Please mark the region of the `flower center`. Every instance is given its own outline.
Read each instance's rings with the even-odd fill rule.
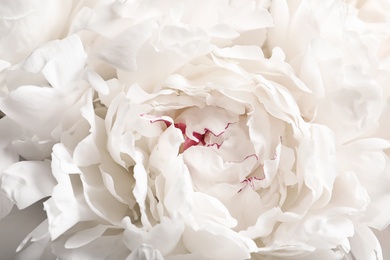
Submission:
[[[151,124],[158,122],[163,123],[160,127],[174,127],[179,130],[182,135],[184,140],[179,149],[179,153],[183,155],[183,159],[191,174],[194,185],[197,190],[206,190],[220,183],[229,183],[233,185],[238,185],[238,190],[247,186],[255,190],[260,189],[259,184],[264,177],[261,163],[255,152],[253,144],[249,134],[247,118],[245,115],[237,115],[225,110],[218,108],[202,108],[192,107],[185,110],[175,117],[160,115],[162,116],[140,115],[147,118]]]

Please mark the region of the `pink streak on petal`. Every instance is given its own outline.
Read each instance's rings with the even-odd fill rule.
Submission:
[[[256,187],[254,187],[255,185],[255,181],[260,181],[264,179],[264,177],[262,178],[254,177],[251,177],[247,178],[244,180],[240,182],[243,183],[247,184],[246,186],[240,189],[237,193],[241,192],[243,189],[244,188],[248,185],[253,189]]]
[[[252,154],[247,156],[241,161],[230,161],[228,162],[237,163],[241,163],[248,159],[249,158],[254,156],[256,159],[257,160],[258,160],[258,156],[256,154]]]
[[[183,135],[185,135],[186,131],[186,124],[182,123],[175,123],[174,126],[179,129],[180,129]]]
[[[223,144],[223,142],[219,144],[217,143],[213,143],[205,145],[208,147],[216,146],[218,150],[219,148],[220,150],[221,145]]]

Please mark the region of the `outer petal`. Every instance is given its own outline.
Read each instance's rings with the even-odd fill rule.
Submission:
[[[13,148],[11,144],[13,140],[20,131],[20,128],[7,117],[5,117],[0,119],[0,181],[4,170],[10,165],[18,161],[19,161],[19,155]],[[1,190],[0,193],[0,219],[7,215],[11,210],[14,204],[11,201]]]
[[[334,181],[338,173],[336,166],[336,151],[334,138],[334,134],[326,127],[319,125],[312,124],[311,129],[312,137],[303,139],[298,147],[297,154],[297,175],[304,180],[305,184],[313,192],[314,201],[319,199],[324,194],[323,201],[317,202],[327,204],[329,199]]]
[[[356,260],[383,260],[383,258],[381,246],[378,240],[372,231],[366,226],[359,224],[355,225],[355,235],[351,239],[351,253]]]
[[[132,27],[121,34],[117,38],[110,42],[100,51],[99,56],[100,58],[116,68],[121,69],[127,71],[135,71],[137,68],[136,56],[140,48],[150,36],[151,34],[157,27],[156,23],[153,21],[148,21]]]
[[[163,255],[167,255],[174,250],[181,237],[184,228],[184,224],[179,220],[173,220],[165,218],[158,224],[152,228],[148,231],[142,228],[138,228],[130,222],[130,218],[125,218],[122,223],[125,228],[123,239],[123,241],[128,248],[133,251],[136,251],[143,247],[146,244],[150,246],[159,251],[159,253]]]
[[[25,208],[30,205],[43,198],[51,195],[56,182],[51,173],[50,161],[22,161],[12,165],[5,170],[5,173],[2,177],[2,189],[7,196],[21,209]]]
[[[54,176],[58,182],[52,193],[52,197],[44,203],[44,207],[47,213],[49,225],[49,230],[52,240],[57,238],[78,222],[98,219],[97,215],[91,211],[83,196],[80,196],[82,192],[81,182],[79,176],[80,170],[78,167],[71,163],[71,158],[65,147],[61,144],[57,144],[53,147],[52,160],[52,171]]]
[[[368,138],[355,141],[350,143],[339,150],[338,157],[340,161],[340,169],[344,171],[351,171],[356,174],[357,179],[366,191],[369,197],[369,203],[365,211],[364,221],[371,227],[378,229],[384,229],[390,222],[389,214],[390,214],[388,206],[390,202],[390,195],[388,192],[390,188],[390,183],[389,179],[390,171],[390,162],[388,153],[383,152],[389,149],[390,143],[386,140],[374,138]]]
[[[2,34],[0,41],[0,59],[4,59],[14,63],[20,61],[31,51],[41,44],[50,40],[58,38],[64,33],[68,24],[67,20],[71,11],[73,1],[49,0],[33,0],[28,2],[19,0],[5,0],[0,2],[0,30]]]
[[[250,259],[250,251],[254,249],[255,245],[253,241],[242,236],[228,228],[217,225],[212,222],[204,222],[200,229],[192,227],[186,227],[186,228],[183,234],[183,241],[185,245],[190,252],[197,252],[206,257],[217,260]]]
[[[0,110],[17,123],[25,127],[40,138],[44,140],[52,138],[52,132],[59,124],[69,108],[79,99],[83,91],[82,87],[75,89],[74,83],[78,78],[84,66],[85,58],[84,50],[80,40],[77,36],[71,36],[63,40],[50,43],[36,50],[23,65],[24,70],[9,70],[10,78],[7,82],[8,94],[0,97]],[[34,79],[40,75],[41,71],[54,88],[48,87],[40,87],[44,82],[36,85],[25,85],[38,83]],[[22,82],[25,78],[30,79],[26,82]],[[71,51],[72,55],[68,55]]]
[[[1,177],[3,170],[13,163],[19,161],[19,155],[12,146],[12,143],[17,136],[22,132],[22,129],[16,124],[9,119],[9,117],[5,117],[0,119],[0,174]]]
[[[61,93],[65,93],[75,87],[72,84],[79,78],[84,67],[87,58],[81,39],[76,35],[69,35],[66,39],[49,42],[34,51],[22,65],[22,69],[28,72],[35,73],[42,72],[43,75],[53,88],[57,89]]]

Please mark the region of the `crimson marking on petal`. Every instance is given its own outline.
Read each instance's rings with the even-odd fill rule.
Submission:
[[[225,131],[223,131],[218,134],[214,133],[214,132],[207,128],[204,128],[204,135],[208,133],[210,133],[216,137],[218,137],[222,135]],[[225,128],[225,130],[227,130],[231,124],[235,124],[237,122],[232,122],[234,123],[228,123]]]
[[[263,178],[253,177],[248,177],[250,178],[246,178],[242,181],[240,182],[243,183],[248,184],[245,187],[248,185],[253,189],[255,188],[254,185],[255,185],[254,183],[255,181],[259,181],[264,180],[264,176]],[[240,189],[237,193],[241,192],[242,191],[244,187]]]
[[[180,129],[183,135],[185,135],[186,131],[186,124],[182,123],[175,123],[174,126],[179,129]]]
[[[215,145],[216,147],[217,145],[217,149],[220,149],[221,145],[222,147],[223,142],[219,143],[221,144],[215,143],[208,144],[205,146],[210,147],[211,147]]]
[[[163,119],[157,119],[153,120],[150,120],[150,123],[160,122],[164,122],[166,125],[166,127],[168,127],[172,125],[172,123],[167,120]]]
[[[196,141],[191,139],[186,136],[185,135],[185,140],[183,146],[183,152],[192,146],[195,146],[199,144],[200,143]]]
[[[221,131],[221,132],[217,134],[207,128],[204,128],[204,133],[195,132],[192,132],[192,136],[196,138],[196,140],[189,138],[186,133],[187,126],[186,124],[181,122],[177,123],[172,122],[169,120],[162,118],[164,117],[157,116],[150,120],[150,123],[161,122],[165,122],[167,128],[173,124],[174,124],[174,127],[178,129],[182,132],[183,135],[185,140],[180,150],[183,152],[192,146],[195,146],[200,144],[204,146],[210,147],[211,146],[215,146],[219,149],[223,143],[223,141],[220,143],[215,143],[217,142],[206,144],[205,138],[207,134],[211,134],[216,137],[218,137],[222,135],[229,127],[231,124],[235,124],[237,122],[229,123],[228,123],[224,129],[225,131]],[[147,114],[140,114],[141,117],[148,116]],[[248,158],[247,156],[243,161]],[[256,158],[258,157],[255,154]]]
[[[200,144],[205,145],[205,141],[204,141],[206,133],[202,134],[201,134],[197,132],[193,132],[193,136],[198,139],[198,143],[202,143]]]
[[[149,116],[154,118],[152,119],[150,119],[149,122],[151,123],[160,122],[164,122],[166,125],[166,127],[170,127],[168,126],[172,125],[172,121],[171,123],[170,121],[159,116],[154,117],[152,116]],[[144,114],[140,114],[141,117],[145,117],[150,115],[148,115],[143,113]]]
[[[228,123],[226,127],[225,128],[226,131],[228,128],[231,124],[235,124],[237,122],[232,122],[234,123]]]
[[[254,156],[256,159],[257,160],[259,160],[257,155],[256,154],[252,154],[247,156],[241,161],[230,161],[228,162],[235,163],[241,163],[245,161],[247,159]]]

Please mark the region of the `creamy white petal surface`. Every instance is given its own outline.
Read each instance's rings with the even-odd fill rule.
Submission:
[[[36,258],[81,259],[301,259],[384,259],[388,252],[384,233],[390,222],[390,131],[388,122],[390,114],[390,5],[385,1],[308,0],[304,1],[272,0],[217,1],[174,0],[158,1],[85,0],[64,2],[56,1],[4,1],[0,6],[0,176],[0,218],[7,222],[14,212],[43,204],[45,219],[33,230],[27,231],[14,256],[18,259]]]

